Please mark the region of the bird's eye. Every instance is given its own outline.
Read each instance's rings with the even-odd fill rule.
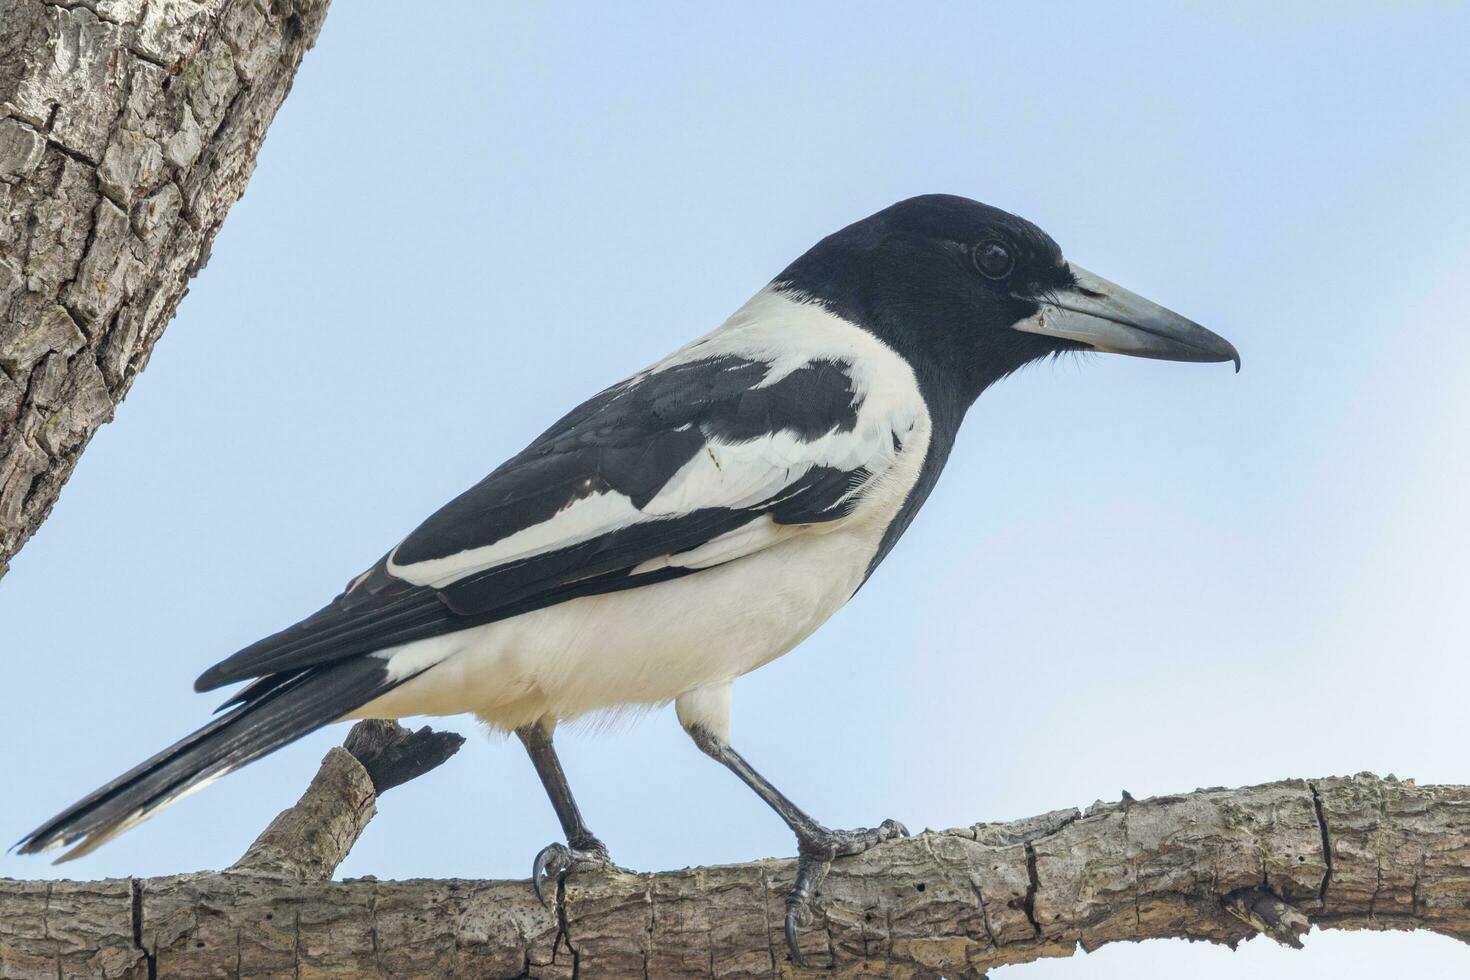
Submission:
[[[983,275],[992,280],[1000,280],[1006,278],[1014,269],[1015,261],[1010,250],[1001,242],[992,240],[978,244],[973,251],[973,259],[976,269]]]

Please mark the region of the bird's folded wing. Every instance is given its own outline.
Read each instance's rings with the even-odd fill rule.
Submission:
[[[195,685],[201,691],[238,680],[287,672],[497,620],[576,597],[644,585],[738,559],[818,525],[844,518],[895,459],[894,421],[864,407],[867,387],[849,362],[826,359],[779,367],[762,360],[723,355],[678,361],[610,388],[567,415],[522,452],[429,518],[328,606],[300,623],[248,647],[207,671]]]

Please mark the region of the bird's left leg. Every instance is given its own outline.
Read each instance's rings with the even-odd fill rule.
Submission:
[[[552,730],[554,723],[543,720],[515,730],[525,747],[563,828],[567,844],[554,843],[542,849],[534,858],[532,880],[535,891],[543,906],[548,905],[543,890],[543,880],[561,880],[574,869],[581,867],[613,868],[607,848],[587,827],[573,796],[553,745]]]
[[[793,961],[799,965],[804,964],[797,938],[798,925],[809,913],[812,899],[835,858],[859,854],[885,841],[909,835],[907,829],[895,820],[886,820],[876,828],[861,828],[854,830],[832,830],[818,822],[802,810],[752,767],[729,743],[730,687],[726,684],[721,688],[696,690],[678,698],[676,707],[681,723],[698,747],[732,771],[784,820],[797,837],[799,858],[796,881],[787,899],[785,934]]]

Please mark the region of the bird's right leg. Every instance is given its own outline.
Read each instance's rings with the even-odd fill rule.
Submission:
[[[858,854],[894,838],[908,836],[908,830],[895,820],[885,820],[879,827],[835,831],[814,820],[758,772],[729,744],[730,687],[728,683],[687,692],[676,701],[676,709],[681,723],[699,749],[732,771],[780,816],[796,835],[798,844],[798,866],[795,884],[788,896],[784,930],[793,963],[805,965],[798,941],[798,927],[809,913],[814,898],[834,859]]]
[[[525,746],[561,824],[568,844],[553,843],[542,849],[534,858],[532,880],[538,898],[545,907],[547,903],[542,882],[555,879],[558,883],[577,868],[613,868],[607,848],[587,827],[573,796],[553,745],[552,727],[544,722],[537,722],[515,730],[517,735]]]

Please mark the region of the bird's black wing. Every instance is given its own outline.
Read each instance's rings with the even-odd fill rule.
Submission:
[[[302,669],[497,620],[581,596],[640,586],[727,562],[849,513],[871,481],[894,462],[895,443],[884,419],[862,409],[867,392],[852,364],[839,359],[808,360],[794,368],[747,357],[695,353],[631,378],[603,392],[568,414],[523,451],[429,518],[328,606],[294,626],[261,640],[206,671],[195,684],[202,691],[247,678],[261,678],[246,691],[256,696]]]

